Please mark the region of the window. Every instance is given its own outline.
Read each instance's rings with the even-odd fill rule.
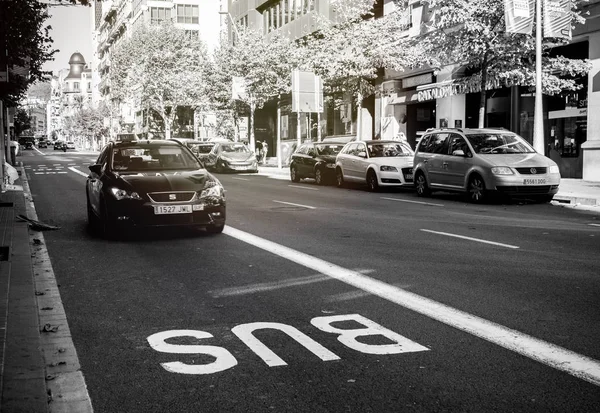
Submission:
[[[151,21],[150,19],[151,24],[158,24],[171,18],[171,9],[169,8],[154,7],[150,7],[150,13]]]
[[[429,142],[428,148],[430,153],[444,154],[448,154],[447,137],[450,135],[447,133],[438,133],[433,135]]]
[[[449,154],[454,155],[455,151],[459,150],[463,151],[464,155],[468,155],[466,154],[471,152],[470,151],[467,144],[465,140],[462,136],[454,134],[453,133],[450,137],[449,142]]]
[[[75,91],[79,91],[80,89],[80,83],[78,82],[74,82],[73,86]]]
[[[177,4],[177,23],[198,24],[199,22],[199,6],[197,5]]]

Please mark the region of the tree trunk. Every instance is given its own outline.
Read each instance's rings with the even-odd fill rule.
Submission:
[[[360,91],[357,96],[357,140],[360,140],[362,137],[362,94]]]
[[[486,90],[487,78],[487,70],[488,54],[486,51],[482,65],[481,78],[481,82],[480,101],[479,108],[478,127],[481,128],[485,127],[486,98],[487,96]]]

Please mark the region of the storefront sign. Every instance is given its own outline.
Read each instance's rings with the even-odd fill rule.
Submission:
[[[551,111],[547,114],[549,119],[567,118],[574,117],[582,117],[587,116],[587,108],[570,108],[563,110]]]
[[[481,90],[479,84],[475,84],[455,83],[452,81],[438,83],[422,86],[417,88],[418,94],[418,102],[426,101],[448,97],[453,95],[471,93],[476,93]]]
[[[407,88],[415,87],[421,85],[427,84],[433,82],[432,73],[426,73],[421,75],[406,78],[402,79],[402,88],[406,89]]]

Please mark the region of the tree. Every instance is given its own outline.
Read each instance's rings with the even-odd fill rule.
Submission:
[[[254,148],[254,116],[255,110],[261,108],[267,101],[277,98],[282,94],[291,93],[291,77],[292,69],[297,67],[297,57],[296,48],[292,40],[284,36],[279,32],[273,32],[266,36],[260,30],[238,26],[233,44],[223,39],[215,53],[215,68],[212,73],[211,84],[211,96],[213,101],[222,104],[232,100],[231,94],[234,77],[242,78],[245,91],[237,99],[248,106],[250,114],[250,147]]]
[[[82,107],[72,116],[65,119],[69,119],[65,123],[65,132],[71,136],[77,136],[82,138],[93,146],[100,144],[102,138],[107,135],[108,131],[104,124],[104,120],[108,113],[108,107],[102,102],[98,107]]]
[[[355,103],[360,114],[363,99],[375,93],[375,82],[382,68],[392,68],[398,71],[417,66],[422,60],[419,47],[408,47],[408,41],[400,34],[406,30],[405,7],[399,6],[395,13],[377,19],[373,18],[372,8],[374,0],[339,0],[333,6],[333,16],[318,16],[317,21],[318,30],[301,40],[302,68],[313,71],[323,78],[325,92],[334,103],[344,102],[350,96],[351,103]]]
[[[14,128],[15,136],[20,137],[21,133],[30,129],[31,127],[31,118],[27,111],[21,107],[17,107],[14,118]]]
[[[426,35],[413,40],[427,48],[429,58],[426,63],[439,68],[451,64],[462,64],[471,73],[467,76],[456,81],[468,90],[480,91],[479,127],[484,127],[486,91],[494,88],[517,85],[531,87],[535,86],[535,32],[531,35],[506,33],[503,0],[422,0],[431,10],[435,10],[434,16],[428,25]],[[591,69],[588,59],[569,59],[562,56],[550,57],[549,50],[554,47],[566,44],[567,40],[557,39],[545,39],[543,43],[543,93],[553,95],[565,90],[575,90],[579,88],[575,77],[585,75]],[[577,13],[577,2],[572,2],[571,23],[582,23],[585,19]]]
[[[143,26],[134,31],[131,37],[123,40],[118,46],[113,56],[110,74],[112,96],[122,102],[136,102],[138,107],[149,109],[163,120],[165,130],[165,136],[169,138],[179,107],[187,107],[196,108],[205,106],[207,102],[205,92],[205,66],[209,64],[205,45],[198,37],[176,27],[170,21],[159,25]]]
[[[44,25],[45,20],[49,17],[47,6],[37,0],[20,0],[18,1],[0,1],[0,47],[0,51],[5,44],[6,53],[5,62],[9,70],[9,81],[0,83],[0,98],[9,106],[17,106],[18,101],[22,99],[30,84],[47,79],[51,73],[42,70],[43,64],[52,59],[56,51],[51,48],[52,40],[49,34],[52,27]]]

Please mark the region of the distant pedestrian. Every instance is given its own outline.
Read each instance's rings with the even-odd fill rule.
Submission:
[[[259,140],[257,140],[255,144],[255,152],[258,163],[261,163],[262,161],[262,151],[263,145],[261,141]]]
[[[266,160],[268,152],[268,144],[265,140],[262,144],[262,156],[261,156],[263,164],[264,163],[266,163]]]

